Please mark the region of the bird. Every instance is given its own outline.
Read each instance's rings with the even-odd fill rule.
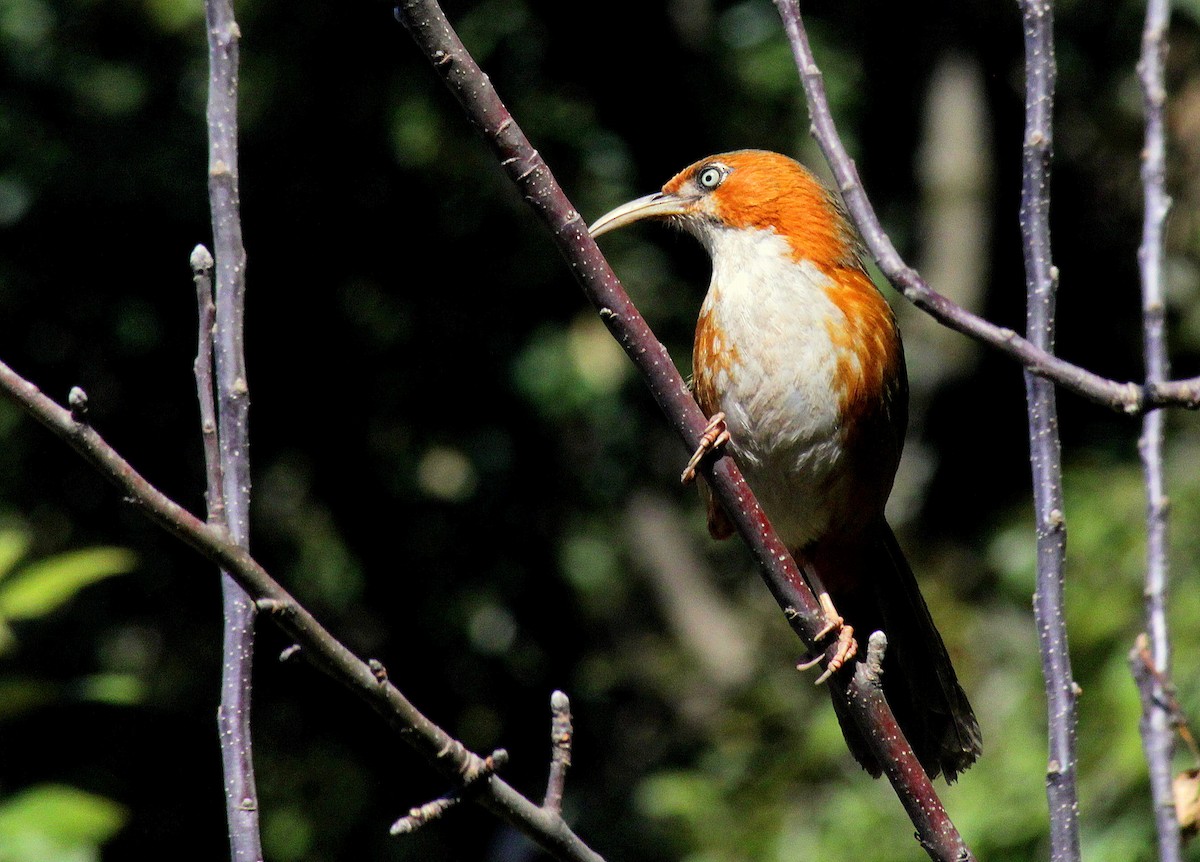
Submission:
[[[883,678],[884,694],[925,773],[952,782],[981,754],[980,728],[910,566],[884,514],[901,456],[908,418],[908,383],[901,338],[893,310],[864,269],[865,249],[839,198],[797,161],[772,151],[742,150],[707,157],[681,170],[658,191],[616,207],[589,226],[593,238],[646,219],[668,222],[697,238],[711,257],[712,277],[698,315],[693,352],[692,391],[711,423],[683,478],[688,481],[707,452],[722,447],[736,462],[778,534],[822,604],[843,646],[838,656],[847,663],[863,659],[850,633],[882,630],[887,639]],[[883,770],[842,701],[832,698],[851,755],[876,778]],[[735,532],[725,511],[701,480],[710,534],[722,540]]]

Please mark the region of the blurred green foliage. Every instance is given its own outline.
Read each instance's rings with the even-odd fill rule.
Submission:
[[[70,787],[46,784],[29,788],[0,804],[0,859],[4,862],[88,862],[100,859],[99,847],[119,829],[127,817],[121,807],[106,799]]]
[[[396,683],[430,716],[477,750],[509,749],[505,777],[535,798],[544,784],[550,691],[571,694],[578,728],[565,808],[576,829],[607,858],[629,860],[924,859],[890,790],[850,763],[824,692],[793,669],[800,648],[737,543],[711,544],[694,494],[676,485],[685,455],[527,210],[383,4],[242,3],[241,187],[246,240],[256,556],[356,651],[383,659]],[[199,513],[204,483],[191,369],[196,314],[186,255],[207,237],[204,26],[201,0],[0,0],[0,357],[59,399],[75,384],[89,392],[93,423],[152,481]],[[126,508],[105,483],[32,422],[0,403],[0,516],[23,527],[0,534],[0,859],[177,858],[182,837],[204,859],[227,855],[215,727],[220,630],[214,569]],[[447,0],[446,10],[586,219],[652,188],[703,154],[749,145],[792,152],[820,169],[788,49],[768,0],[618,1],[587,8],[543,0]],[[957,344],[951,359],[932,323],[906,314],[916,416],[892,514],[983,724],[985,755],[944,797],[979,859],[1046,858],[1044,703],[1032,614],[1033,540],[1021,378],[1011,361]],[[917,265],[954,240],[937,222],[938,208],[968,199],[977,205],[975,283],[935,283],[1005,326],[1021,327],[1023,274],[1016,225],[1021,129],[1021,35],[1015,5],[944,1],[912,6],[815,0],[804,7],[837,120],[892,238]],[[390,821],[447,788],[364,708],[302,664],[273,661],[288,643],[268,626],[261,632],[254,725],[267,858],[528,860],[536,851],[486,813],[465,807],[402,841],[386,836]],[[1144,504],[1132,422],[1064,395],[1071,646],[1079,685],[1082,818],[1088,860],[1153,859],[1149,798],[1126,655],[1140,626]],[[1121,380],[1141,375],[1136,269],[1141,122],[1135,70],[1142,7],[1131,0],[1058,3],[1059,84],[1053,228],[1061,285],[1058,346],[1065,356]],[[1200,13],[1178,2],[1170,52],[1170,314],[1173,360],[1180,377],[1200,368]],[[605,252],[684,373],[708,262],[693,242],[649,227],[605,238]],[[1190,414],[1171,420],[1174,677],[1185,712],[1200,715],[1200,592],[1190,587],[1200,558],[1200,435]],[[951,60],[968,67],[987,175],[935,188],[931,179],[967,145],[924,123]]]
[[[127,817],[121,806],[109,799],[68,786],[46,783],[32,785],[0,802],[0,862],[83,862],[100,859],[100,847],[120,829]],[[19,649],[19,637],[13,627],[44,624],[56,611],[90,585],[133,570],[137,558],[127,549],[100,547],[63,553],[23,564],[33,540],[27,531],[0,527],[0,662]],[[44,677],[12,674],[0,670],[0,721],[11,723],[65,702],[87,702],[132,706],[140,701],[143,687],[134,675],[110,673],[76,680],[65,686],[55,685]]]

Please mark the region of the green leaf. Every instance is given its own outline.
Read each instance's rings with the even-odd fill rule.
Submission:
[[[128,818],[124,808],[111,800],[69,786],[46,784],[27,789],[0,804],[0,862],[82,862],[99,858],[98,848],[118,831]]]
[[[98,547],[58,555],[26,566],[8,580],[0,584],[0,615],[7,619],[28,619],[44,616],[71,599],[82,588],[105,578],[130,571],[136,563],[136,556],[126,549],[111,547]]]

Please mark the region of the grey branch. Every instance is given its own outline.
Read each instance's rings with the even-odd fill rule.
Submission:
[[[244,318],[245,262],[238,192],[238,98],[239,32],[231,0],[206,0],[209,71],[207,122],[209,162],[208,186],[216,270],[215,327],[204,331],[207,300],[200,296],[202,333],[198,365],[215,364],[215,375],[210,370],[198,371],[198,383],[211,388],[199,394],[204,411],[215,380],[217,466],[207,463],[209,504],[236,543],[248,548],[249,475],[248,394],[244,357]],[[233,862],[257,862],[262,859],[257,797],[252,752],[251,712],[255,606],[228,572],[222,572],[224,623],[219,737],[225,781],[227,814]],[[213,440],[202,412],[206,459],[211,459]]]
[[[206,497],[209,523],[223,526],[225,522],[221,467],[213,383],[213,357],[212,336],[215,323],[215,308],[212,292],[212,271],[214,263],[212,256],[203,245],[197,245],[190,257],[197,294],[198,319],[197,354],[193,367],[196,381],[206,473]]]
[[[1073,862],[1080,858],[1076,772],[1076,690],[1068,649],[1063,589],[1066,537],[1055,385],[1026,368],[1025,375],[1037,541],[1037,584],[1034,600],[1034,614],[1039,635],[1048,711],[1048,762],[1046,779],[1052,862]],[[1049,220],[1053,106],[1056,71],[1053,35],[1053,12],[1050,0],[1020,0],[1025,38],[1025,120],[1020,220],[1025,262],[1027,293],[1027,336],[1031,344],[1048,354],[1053,352],[1058,271],[1052,262]]]
[[[1149,653],[1134,665],[1143,711],[1140,727],[1145,755],[1148,763],[1160,862],[1180,862],[1183,856],[1180,828],[1174,804],[1172,761],[1175,748],[1175,717],[1168,706],[1171,651],[1166,609],[1169,568],[1168,533],[1169,500],[1165,484],[1163,453],[1165,417],[1160,410],[1145,415],[1139,445],[1147,493],[1146,511],[1147,533],[1145,588],[1145,630]],[[1164,227],[1170,203],[1165,190],[1165,132],[1164,128],[1166,31],[1169,23],[1169,0],[1148,0],[1138,70],[1145,116],[1144,146],[1141,173],[1144,199],[1143,232],[1138,254],[1142,294],[1143,329],[1146,387],[1162,384],[1169,374],[1165,319],[1164,267],[1165,249]],[[1139,672],[1139,666],[1149,666],[1155,673]]]

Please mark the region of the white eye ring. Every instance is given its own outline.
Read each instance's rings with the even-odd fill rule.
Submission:
[[[697,175],[697,182],[700,187],[707,190],[712,190],[718,187],[724,179],[726,175],[725,169],[717,165],[708,165],[701,169]]]

